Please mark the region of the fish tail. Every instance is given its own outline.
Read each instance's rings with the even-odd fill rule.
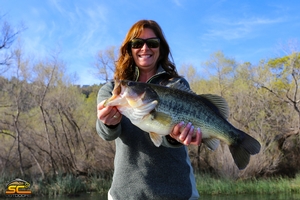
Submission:
[[[236,129],[239,133],[241,139],[240,140],[238,143],[230,145],[229,148],[235,163],[240,170],[245,169],[248,164],[250,160],[250,155],[253,155],[259,153],[261,146],[259,142],[255,139],[249,135],[240,130]]]

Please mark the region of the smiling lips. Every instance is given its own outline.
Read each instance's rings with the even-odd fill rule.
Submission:
[[[140,58],[149,58],[153,55],[139,55]]]

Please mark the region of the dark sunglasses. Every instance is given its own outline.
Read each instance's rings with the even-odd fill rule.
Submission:
[[[142,48],[146,42],[146,45],[147,43],[148,48],[158,48],[160,44],[160,39],[158,38],[150,38],[146,39],[136,38],[134,39],[132,39],[130,43],[131,44],[131,48],[135,49]]]

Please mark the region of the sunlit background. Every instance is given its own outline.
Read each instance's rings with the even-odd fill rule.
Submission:
[[[201,73],[202,63],[206,61],[213,52],[221,51],[227,56],[233,58],[238,62],[250,62],[254,64],[258,63],[261,59],[274,58],[282,54],[283,47],[289,43],[299,41],[300,19],[300,1],[296,0],[283,1],[279,0],[268,0],[264,1],[256,0],[218,0],[214,1],[208,0],[145,0],[141,1],[133,0],[116,0],[112,1],[102,0],[25,0],[0,0],[0,13],[14,28],[23,30],[19,35],[20,42],[26,54],[36,59],[42,59],[50,55],[58,54],[60,59],[66,63],[67,73],[77,75],[76,84],[83,85],[98,84],[101,80],[93,74],[95,59],[98,51],[103,50],[111,46],[119,47],[132,24],[141,19],[152,19],[157,21],[161,26],[170,45],[174,60],[178,68],[184,64],[193,64]]]

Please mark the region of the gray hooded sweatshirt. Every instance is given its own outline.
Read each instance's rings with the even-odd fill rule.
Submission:
[[[112,184],[109,193],[109,197],[115,200],[127,200],[131,199],[142,200],[177,200],[198,199],[199,195],[196,186],[195,179],[186,146],[179,143],[168,135],[163,138],[163,143],[160,147],[156,147],[152,142],[148,133],[143,131],[131,123],[129,119],[123,116],[121,122],[115,126],[108,126],[104,124],[98,119],[96,123],[96,129],[101,138],[107,141],[115,140],[116,150],[114,161],[114,171]],[[98,91],[97,104],[102,101],[111,97],[114,84],[113,82],[108,82]],[[168,76],[166,72],[160,67],[155,75],[146,82],[159,84],[166,81]],[[185,79],[180,78],[183,83],[190,87]],[[136,81],[139,75],[138,68],[136,68]]]

